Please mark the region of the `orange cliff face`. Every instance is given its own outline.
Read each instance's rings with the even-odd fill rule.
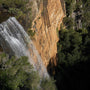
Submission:
[[[61,24],[63,19],[65,16],[65,12],[63,8],[65,8],[65,5],[64,4],[62,5],[61,1],[59,0],[43,0],[42,3],[40,3],[39,7],[40,5],[39,9],[37,9],[38,5],[37,2],[38,1],[38,2],[41,0],[38,0],[35,2],[34,0],[34,5],[35,3],[33,11],[35,14],[34,20],[33,21],[32,28],[35,32],[35,36],[34,37],[33,42],[36,47],[36,48],[41,56],[43,61],[46,67],[49,63],[51,58],[54,61],[51,61],[55,63],[55,59],[54,58],[56,57],[57,49],[57,43],[59,39],[57,34],[57,30],[56,30],[57,28],[60,29],[60,24]],[[62,7],[63,5],[64,7]]]

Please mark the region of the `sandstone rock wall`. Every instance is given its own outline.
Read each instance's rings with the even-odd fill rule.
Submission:
[[[65,5],[62,5],[61,1],[59,0],[34,0],[33,3],[34,1],[33,6],[33,11],[35,14],[32,26],[32,28],[35,32],[35,36],[33,40],[34,44],[39,52],[42,58],[44,63],[47,66],[48,65],[51,58],[55,58],[56,57],[57,49],[57,43],[59,39],[58,40],[57,32],[56,28],[60,29],[60,24],[61,24],[63,19],[65,16],[65,10],[64,12]],[[55,59],[53,62],[55,63]],[[64,6],[63,8],[62,6],[63,6]]]

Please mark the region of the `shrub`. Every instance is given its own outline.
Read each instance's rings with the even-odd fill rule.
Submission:
[[[33,71],[33,69],[32,65],[29,64],[28,59],[29,58],[25,57],[24,56],[18,59],[17,59],[14,57],[13,56],[10,60],[9,57],[5,54],[0,54],[0,89],[3,90],[9,90],[7,89],[12,90],[22,90],[22,88],[30,90],[34,90],[32,89],[36,90],[33,88],[37,88],[38,90],[38,87],[40,80],[37,72]]]
[[[43,90],[56,90],[56,87],[54,83],[56,82],[52,79],[50,80],[51,79],[47,80],[49,79],[43,79],[41,83],[41,88],[42,86]]]

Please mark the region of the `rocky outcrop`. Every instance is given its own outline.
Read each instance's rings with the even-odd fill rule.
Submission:
[[[57,34],[57,30],[56,30],[57,28],[60,29],[60,24],[61,24],[63,19],[65,16],[65,7],[64,3],[61,3],[61,1],[63,2],[64,0],[59,1],[61,0],[33,0],[33,14],[34,19],[32,24],[32,28],[35,32],[35,35],[33,40],[34,44],[39,52],[39,53],[41,56],[45,65],[47,66],[49,63],[51,58],[55,58],[56,57],[57,49],[57,43],[59,39]],[[54,63],[56,62],[54,61],[56,60],[52,59]],[[32,0],[29,0],[31,1],[32,1]]]

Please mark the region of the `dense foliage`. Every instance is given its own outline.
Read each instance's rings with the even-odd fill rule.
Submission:
[[[76,27],[77,23],[76,25],[77,21],[77,20],[81,20],[82,24],[82,27],[85,28],[90,28],[90,9],[89,11],[90,7],[90,1],[88,0],[65,0],[66,6],[66,17],[64,18],[64,22],[65,26],[69,29]]]
[[[61,30],[60,33],[60,42],[58,44],[58,49],[59,47],[58,51],[59,55],[58,53],[59,62],[60,64],[64,63],[66,65],[73,65],[73,64],[81,61],[85,61],[89,59],[89,52],[86,52],[87,48],[88,50],[89,48],[90,37],[87,30],[85,29],[86,30],[82,29],[77,31],[73,30],[69,30],[65,29],[66,30]]]
[[[35,71],[33,69],[32,65],[30,65],[29,61],[28,63],[28,58],[26,57],[22,57],[18,59],[13,56],[13,58],[12,56],[10,60],[9,57],[9,56],[5,54],[1,53],[3,54],[0,54],[0,90],[56,90],[55,83],[54,85],[54,80],[50,79],[42,79],[44,80],[40,79],[40,78],[39,74]]]
[[[6,20],[10,17],[12,16],[16,17],[23,26],[26,30],[27,29],[31,27],[32,22],[32,18],[31,7],[33,3],[31,2],[28,1],[30,0],[0,0],[0,14],[1,18],[0,16],[0,22],[2,22]]]
[[[82,0],[83,4],[83,27],[87,27],[85,28],[90,29],[90,0]]]
[[[89,61],[90,57],[90,31],[85,29],[81,29],[77,31],[75,30],[62,29],[60,32],[60,42],[59,40],[57,47],[58,45],[58,52],[57,56],[58,58],[56,70],[55,78],[57,82],[56,82],[58,89],[63,90],[88,90],[89,84],[88,85],[89,77],[90,59]],[[86,79],[87,81],[85,84]]]
[[[75,5],[75,0],[65,0],[66,2],[66,11],[67,15],[64,19],[63,21],[63,25],[59,33],[59,39],[60,39],[57,45],[58,49],[57,48],[58,52],[57,55],[58,59],[57,63],[57,67],[55,68],[56,72],[55,74],[56,84],[58,88],[58,90],[89,90],[89,85],[88,80],[89,82],[89,77],[90,69],[89,71],[90,65],[90,46],[89,48],[90,44],[90,24],[89,24],[90,22],[89,17],[90,19],[90,15],[89,6],[90,8],[89,0],[77,0],[76,4]],[[78,25],[75,24],[77,21],[73,19],[72,14],[73,16],[73,11],[76,15],[76,17],[74,17],[79,19],[77,20],[81,20],[82,26],[82,28],[78,29],[74,28]]]
[[[39,78],[37,73],[33,71],[32,72],[32,67],[27,60],[27,57],[22,57],[18,59],[17,59],[14,57],[13,56],[10,60],[9,57],[4,54],[0,54],[0,89],[3,90],[21,90],[23,88],[33,90],[33,88],[37,87],[37,86],[39,82]]]
[[[17,17],[18,18],[23,15],[24,17],[24,12],[25,14],[26,10],[25,6],[27,2],[26,2],[23,0],[0,0],[0,6],[4,12],[4,10],[8,11],[6,12]]]

